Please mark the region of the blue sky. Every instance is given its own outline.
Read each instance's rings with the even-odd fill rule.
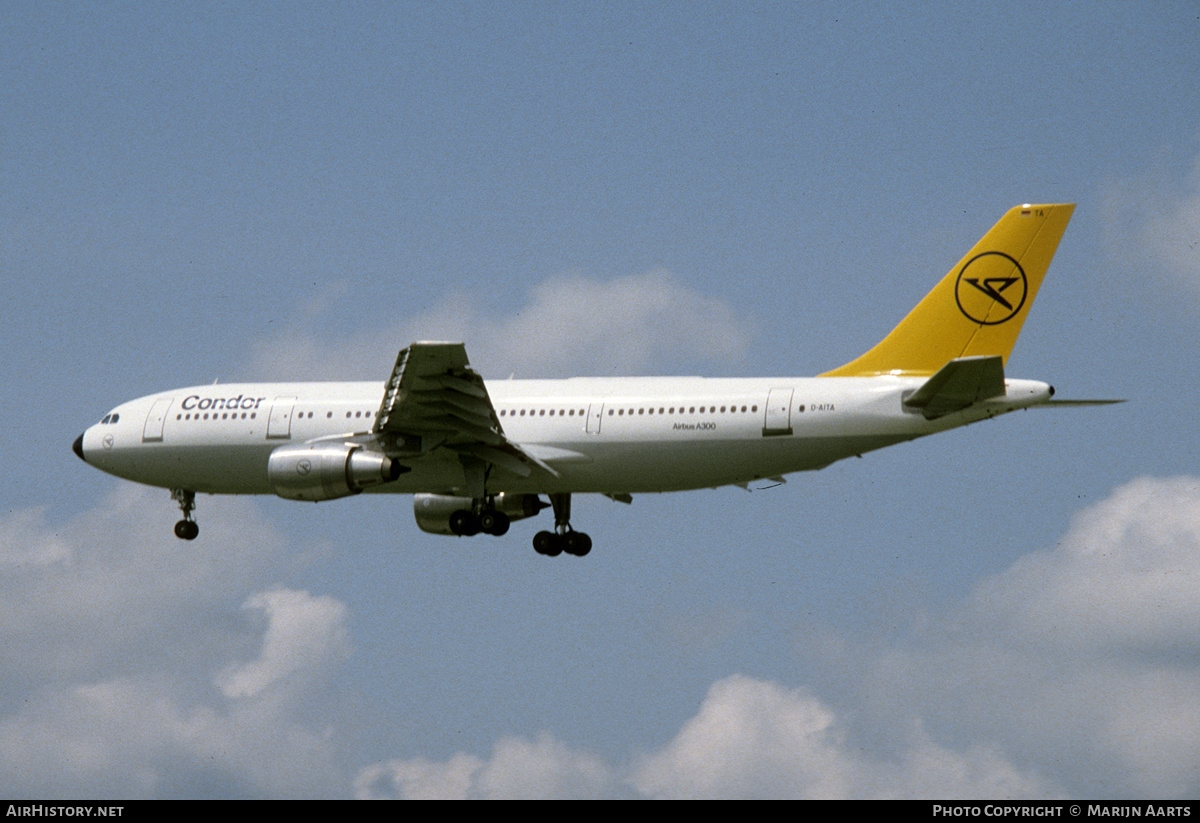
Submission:
[[[566,797],[1197,796],[1200,758],[1200,511],[1194,354],[1200,334],[1200,13],[1193,2],[919,4],[92,4],[9,2],[0,13],[0,264],[9,293],[3,329],[7,465],[0,500],[0,794],[52,797]],[[240,379],[385,379],[397,350],[415,338],[464,339],[476,369],[493,378],[607,374],[810,375],[846,362],[877,341],[1009,206],[1028,201],[1079,204],[1007,370],[1055,384],[1061,397],[1129,397],[1120,407],[1022,413],[870,455],[769,488],[576,501],[574,521],[597,541],[586,560],[538,558],[528,544],[540,522],[518,523],[504,540],[436,538],[415,528],[409,498],[358,498],[310,507],[271,498],[199,498],[200,540],[176,541],[169,495],[97,474],[70,454],[71,440],[119,401],[175,386]]]

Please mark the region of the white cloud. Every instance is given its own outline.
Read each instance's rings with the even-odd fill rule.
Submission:
[[[1146,257],[1163,266],[1200,294],[1200,156],[1181,174],[1177,168],[1165,168],[1141,177],[1126,179],[1109,184],[1103,206],[1108,242],[1114,256],[1128,261],[1131,266],[1140,266]]]
[[[483,798],[509,798],[532,799],[566,797],[573,798],[599,797],[610,784],[612,779],[609,767],[595,756],[574,750],[543,732],[533,741],[516,738],[504,738],[496,744],[492,757],[478,772],[477,785]]]
[[[750,347],[751,329],[724,301],[701,294],[667,272],[658,270],[601,281],[577,275],[556,277],[533,288],[528,304],[510,316],[499,316],[489,307],[487,295],[452,293],[441,304],[422,314],[405,317],[384,327],[360,331],[334,341],[321,339],[307,330],[294,329],[259,344],[252,369],[266,379],[385,379],[400,348],[417,339],[465,341],[472,363],[488,377],[530,377],[660,372],[677,364],[726,364],[740,359]]]
[[[441,765],[422,758],[391,760],[363,768],[355,781],[356,795],[364,799],[515,799],[592,798],[603,797],[613,789],[613,777],[610,769],[599,757],[573,750],[543,731],[532,741],[519,738],[504,738],[497,742],[488,761],[460,752]]]
[[[1200,158],[1196,158],[1185,178],[1185,190],[1164,204],[1152,214],[1143,231],[1143,236],[1147,246],[1163,263],[1186,279],[1195,288],[1200,290]]]
[[[103,676],[106,671],[138,669],[152,657],[150,648],[170,657],[179,653],[172,637],[186,632],[193,648],[229,641],[228,635],[214,618],[229,597],[240,598],[270,569],[286,569],[290,563],[282,537],[246,498],[207,498],[200,500],[201,511],[210,513],[202,540],[186,545],[174,538],[170,527],[177,515],[167,492],[122,483],[99,505],[64,522],[47,522],[45,509],[17,511],[0,519],[0,629],[14,655],[3,673],[6,680],[27,676],[35,680],[49,673],[85,680]]]
[[[501,741],[487,759],[459,753],[441,764],[422,759],[388,761],[363,769],[356,784],[360,795],[405,797],[630,796],[674,798],[979,797],[1188,797],[1200,790],[1200,622],[1193,593],[1200,590],[1200,480],[1141,478],[1115,491],[1109,498],[1082,513],[1056,547],[1027,556],[1000,575],[981,582],[956,610],[923,620],[919,634],[881,647],[873,643],[814,652],[812,664],[840,670],[844,686],[835,706],[804,689],[735,674],[714,683],[696,713],[667,744],[626,764],[607,764],[541,733],[535,741]]]
[[[42,796],[306,796],[354,793],[364,797],[866,797],[1191,796],[1200,790],[1200,613],[1200,478],[1135,479],[1079,515],[1055,547],[1025,556],[1004,572],[978,584],[956,609],[926,618],[908,638],[809,652],[833,685],[825,697],[800,687],[735,674],[714,682],[695,713],[665,745],[618,764],[542,730],[500,738],[486,757],[464,752],[439,761],[418,757],[383,760],[349,776],[338,760],[340,730],[307,719],[341,717],[333,678],[349,647],[349,611],[341,601],[273,582],[295,552],[247,500],[205,498],[206,533],[190,545],[174,540],[167,493],[123,485],[96,510],[56,523],[40,508],[0,516],[0,641],[7,652],[0,687],[0,784]]]
[[[343,780],[325,735],[294,721],[276,707],[188,700],[187,677],[159,673],[71,685],[52,686],[27,699],[20,711],[0,719],[0,783],[23,796],[136,798],[141,797],[286,797],[330,795],[340,790]]]
[[[714,684],[699,712],[663,750],[642,760],[632,778],[640,793],[653,798],[793,798],[802,799],[929,797],[1012,797],[1045,796],[1057,793],[1049,783],[1031,774],[1022,773],[990,746],[968,745],[958,749],[935,743],[914,721],[901,730],[904,742],[892,753],[875,752],[853,740],[852,725],[806,691],[735,675]]]
[[[361,770],[355,780],[355,796],[360,799],[469,799],[478,774],[485,764],[480,758],[461,753],[453,756],[445,763],[435,763],[422,758],[407,760],[392,760],[368,766]]]
[[[328,733],[301,720],[298,701],[304,688],[315,689],[346,650],[346,608],[338,601],[275,585],[247,597],[266,578],[288,568],[282,539],[248,500],[206,499],[201,504],[213,515],[201,539],[184,545],[171,534],[171,504],[166,493],[123,484],[101,506],[62,523],[48,522],[45,510],[13,512],[0,520],[0,645],[6,650],[0,684],[0,784],[24,796],[161,797],[226,796],[305,796],[335,794],[346,789]],[[261,633],[234,618],[238,601],[267,615]],[[230,665],[257,639],[262,649],[252,662]],[[211,687],[220,672],[225,694]]]
[[[1019,753],[1019,762],[1051,776],[1078,796],[1193,796],[1200,788],[1200,616],[1194,593],[1200,589],[1200,480],[1142,478],[1126,484],[1101,503],[1079,514],[1069,532],[1054,549],[1027,555],[1002,574],[981,583],[956,614],[930,624],[921,636],[892,648],[856,672],[867,704],[921,715],[947,739],[986,740],[1008,752]]]
[[[1195,596],[1200,584],[1200,480],[1193,478],[1158,479],[1140,478],[1125,485],[1100,504],[1079,514],[1072,529],[1055,549],[1028,555],[1003,574],[978,585],[968,605],[969,613],[995,627],[998,620],[1024,642],[1052,645],[1063,654],[1098,653],[1123,650],[1140,657],[1195,653],[1195,639],[1200,636],[1200,600]]]
[[[439,764],[422,758],[388,761],[362,769],[356,781],[357,794],[365,798],[581,798],[590,797],[701,798],[1004,797],[1051,796],[1058,793],[1045,781],[1021,772],[990,747],[972,746],[960,751],[936,744],[916,728],[898,756],[879,756],[849,741],[848,727],[830,708],[806,692],[735,674],[714,684],[697,713],[665,747],[623,768],[607,765],[598,757],[569,748],[543,731],[535,740],[501,739],[487,760],[460,753]]]
[[[651,797],[682,798],[795,797],[832,798],[849,796],[853,768],[844,755],[844,735],[832,713],[809,695],[736,675],[714,684],[699,712],[662,752],[646,758],[637,771],[636,782],[640,792]]]
[[[222,692],[228,698],[253,697],[274,686],[302,675],[311,676],[348,653],[347,614],[344,604],[330,597],[314,597],[307,593],[279,587],[256,594],[246,601],[244,608],[264,610],[269,620],[258,659],[228,668],[217,680]]]

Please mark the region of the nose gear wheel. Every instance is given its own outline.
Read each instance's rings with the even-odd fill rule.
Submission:
[[[183,515],[183,519],[177,522],[174,527],[174,532],[177,538],[190,541],[195,539],[199,533],[199,527],[192,517],[192,513],[195,508],[195,491],[180,489],[171,489],[171,498],[177,502]]]

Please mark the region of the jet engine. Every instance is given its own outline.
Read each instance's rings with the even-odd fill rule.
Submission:
[[[452,523],[459,514],[474,511],[472,498],[422,493],[414,495],[414,515],[419,528],[428,533],[447,535],[462,535],[469,532],[454,529]],[[533,516],[548,506],[534,494],[501,494],[496,494],[487,512],[502,515],[506,530],[508,522]]]
[[[274,492],[279,496],[290,500],[311,501],[331,500],[359,493],[366,487],[396,480],[407,469],[382,453],[368,450],[357,444],[332,442],[279,447],[271,453],[268,463],[268,478]]]

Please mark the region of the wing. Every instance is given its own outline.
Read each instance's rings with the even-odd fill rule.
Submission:
[[[557,475],[553,469],[506,438],[481,376],[470,367],[463,343],[447,342],[417,342],[400,351],[388,382],[373,431],[386,443],[391,442],[397,451],[412,454],[414,444],[418,444],[417,452],[426,453],[439,449],[474,457],[523,477],[538,469]]]

